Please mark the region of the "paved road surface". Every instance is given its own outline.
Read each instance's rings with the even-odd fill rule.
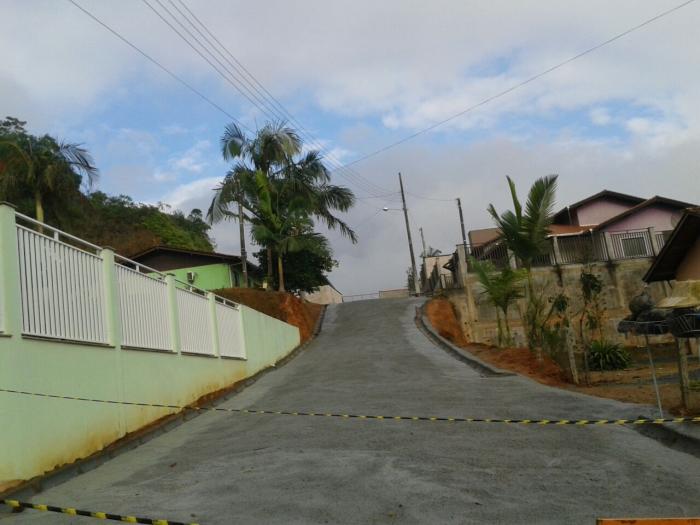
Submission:
[[[245,523],[592,523],[599,516],[671,516],[700,515],[700,460],[642,436],[630,429],[617,427],[533,427],[475,424],[385,421],[212,413],[199,417],[87,473],[34,497],[38,502],[201,523],[205,525]],[[503,418],[608,418],[638,416],[641,408],[550,389],[520,377],[484,378],[431,343],[414,327],[415,300],[377,300],[344,304],[329,308],[321,336],[302,354],[226,403],[230,406],[271,409],[419,415],[450,415]],[[3,521],[2,525],[88,523],[96,520],[27,511]]]

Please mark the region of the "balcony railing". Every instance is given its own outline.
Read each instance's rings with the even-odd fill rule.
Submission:
[[[656,231],[650,229],[610,232],[594,232],[577,235],[550,237],[541,255],[535,257],[532,263],[533,267],[541,267],[642,258],[649,258],[657,255],[670,235],[670,231]],[[494,241],[486,244],[464,246],[469,271],[473,271],[472,260],[491,262],[498,270],[508,265],[515,267],[523,266],[507,248],[504,242]]]

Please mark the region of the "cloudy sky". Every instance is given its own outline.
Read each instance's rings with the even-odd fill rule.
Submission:
[[[358,230],[360,241],[356,246],[330,232],[339,266],[330,279],[346,295],[402,286],[409,261],[402,213],[381,211],[381,207],[397,208],[398,171],[404,175],[416,251],[420,251],[418,228],[423,227],[427,244],[450,253],[460,238],[455,197],[461,197],[468,229],[491,226],[484,209],[491,201],[500,209],[509,204],[505,175],[511,175],[524,193],[536,176],[559,173],[558,205],[563,206],[605,188],[647,197],[657,194],[700,203],[700,45],[700,2],[694,2],[631,34],[419,137],[335,173],[336,182],[353,188],[360,200],[345,219]],[[331,166],[354,161],[448,117],[679,4],[682,0],[490,1],[254,1],[184,0],[186,6],[323,148]],[[270,120],[271,106],[255,107],[158,17],[155,10],[185,36],[182,0],[74,0],[166,67],[225,111],[220,111],[171,78],[67,0],[2,0],[0,42],[0,116],[11,115],[28,121],[30,130],[82,143],[94,154],[102,173],[98,188],[109,193],[126,193],[143,202],[164,202],[187,213],[194,207],[207,209],[213,187],[227,169],[218,152],[218,140],[231,114],[252,130]],[[212,232],[220,252],[238,252],[237,225],[228,223],[215,226]]]

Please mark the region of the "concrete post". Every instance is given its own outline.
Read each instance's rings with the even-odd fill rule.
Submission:
[[[648,228],[648,234],[650,238],[650,244],[652,251],[652,255],[657,256],[660,250],[657,239],[656,234],[655,227],[652,226]]]
[[[220,349],[220,345],[226,343],[221,341],[220,341],[218,336],[219,332],[218,327],[218,321],[216,313],[216,303],[215,294],[211,292],[207,292],[207,298],[209,302],[210,314],[210,329],[212,333],[212,338],[215,356],[219,358],[221,354]]]
[[[507,249],[507,255],[510,267],[515,270],[519,267],[517,267],[517,262],[514,253],[509,249]]]
[[[458,278],[462,287],[466,289],[468,269],[466,249],[466,245],[462,244],[457,246],[457,261],[458,263],[457,268]]]
[[[606,248],[607,256],[607,260],[611,261],[615,259],[614,250],[613,246],[612,239],[609,232],[603,232],[604,242]]]
[[[474,340],[474,324],[477,319],[477,311],[474,298],[468,277],[468,267],[467,260],[466,245],[462,244],[457,246],[458,262],[458,278],[459,278],[466,297],[467,322],[466,333],[470,340]]]
[[[0,334],[7,335],[20,335],[22,330],[20,276],[15,209],[11,204],[0,202]]]
[[[165,281],[167,285],[168,293],[169,318],[170,322],[171,348],[176,353],[181,354],[181,345],[179,321],[176,290],[175,276],[172,273],[165,276]]]
[[[103,263],[103,273],[105,297],[106,325],[109,344],[120,349],[122,342],[122,334],[120,308],[118,285],[115,266],[114,250],[108,247],[104,247],[101,252],[101,256]]]
[[[682,407],[686,409],[690,408],[690,386],[688,370],[688,365],[686,351],[678,339],[676,339],[676,342],[678,354],[678,362],[679,382],[681,397]]]
[[[558,264],[562,262],[562,259],[558,240],[559,239],[555,236],[551,238],[553,246],[554,260],[554,265]]]

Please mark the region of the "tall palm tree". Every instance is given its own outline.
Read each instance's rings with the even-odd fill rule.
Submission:
[[[228,218],[251,222],[253,238],[267,249],[267,271],[269,282],[273,277],[273,250],[278,252],[278,273],[282,264],[281,256],[288,251],[294,251],[313,244],[310,232],[314,225],[313,219],[319,220],[332,230],[336,228],[353,242],[357,241],[354,231],[333,213],[346,211],[354,204],[355,198],[350,189],[330,184],[330,174],[323,164],[320,154],[313,150],[302,155],[302,144],[296,132],[280,121],[262,127],[251,140],[234,124],[228,126],[221,140],[223,155],[226,160],[239,160],[226,175],[221,184],[217,187],[207,214],[208,220],[213,223]],[[239,213],[237,218],[230,208],[236,201]],[[283,275],[281,271],[280,288],[284,288]]]
[[[549,175],[536,180],[530,188],[524,210],[518,197],[514,182],[507,176],[514,210],[509,210],[499,215],[492,203],[487,209],[500,231],[500,238],[512,252],[525,270],[527,279],[528,307],[526,313],[526,320],[528,335],[528,342],[531,348],[537,350],[538,359],[542,359],[540,335],[541,320],[545,307],[541,294],[535,293],[532,277],[532,267],[534,259],[547,253],[549,246],[548,241],[549,229],[552,225],[557,184],[557,175]]]
[[[525,279],[524,270],[517,270],[507,267],[499,271],[495,267],[490,261],[481,262],[472,258],[470,264],[477,276],[482,292],[481,292],[496,309],[498,332],[498,346],[509,345],[513,343],[508,317],[508,312],[510,308],[518,299],[523,297],[521,282]],[[502,313],[505,327],[505,334],[502,326],[500,313]]]
[[[47,195],[77,190],[83,175],[87,180],[87,186],[91,187],[98,176],[98,171],[90,154],[81,145],[57,141],[48,135],[39,138],[22,133],[0,136],[0,157],[2,161],[0,168],[0,191],[7,193],[20,186],[24,186],[32,192],[35,208],[35,218],[40,222],[45,222],[45,214],[44,205]]]

